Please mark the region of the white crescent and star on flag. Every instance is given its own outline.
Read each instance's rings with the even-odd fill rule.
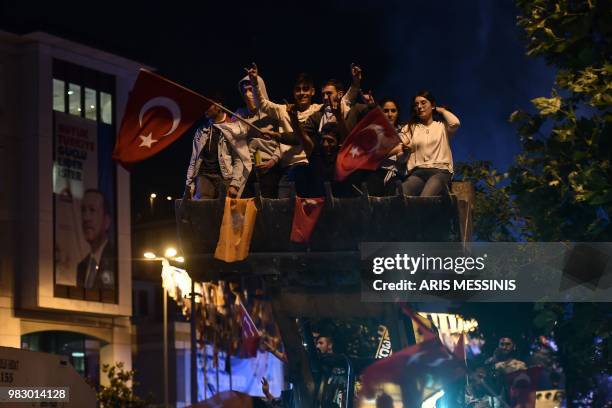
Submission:
[[[385,131],[383,127],[379,125],[376,124],[372,124],[363,129],[365,130],[369,129],[375,133],[377,142],[368,152],[369,153],[378,150],[379,147],[384,143],[385,135]]]
[[[354,158],[360,156],[362,152],[361,149],[358,148],[360,147],[354,146],[350,149],[349,154]]]
[[[306,199],[302,201],[302,206],[304,207],[311,206],[315,206],[319,203],[316,200]]]
[[[370,149],[366,153],[374,152],[384,143],[385,135],[385,131],[383,127],[379,125],[375,124],[371,124],[361,130],[362,134],[363,132],[372,131],[376,136],[376,144]],[[365,152],[359,146],[353,145],[349,151],[349,153],[353,158],[361,156]]]
[[[174,132],[180,123],[181,119],[181,110],[177,103],[173,100],[167,97],[158,96],[147,101],[142,107],[139,113],[139,124],[142,129],[143,118],[147,111],[155,107],[162,107],[168,110],[172,116],[172,125],[169,131],[158,137],[162,138]],[[139,147],[145,147],[150,149],[154,143],[158,142],[159,140],[153,138],[153,135],[150,131],[148,134],[138,136],[141,140]]]

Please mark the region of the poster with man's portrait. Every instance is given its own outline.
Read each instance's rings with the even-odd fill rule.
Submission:
[[[54,212],[54,242],[55,258],[54,262],[55,296],[116,303],[118,278],[117,272],[116,227],[114,167],[109,150],[113,141],[101,140],[106,132],[99,132],[100,125],[94,121],[59,112],[54,112],[54,155],[53,178]]]

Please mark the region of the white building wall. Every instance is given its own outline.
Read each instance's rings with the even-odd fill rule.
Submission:
[[[0,31],[0,346],[21,347],[21,336],[33,332],[51,330],[73,331],[98,338],[108,343],[100,351],[100,366],[122,361],[127,369],[131,369],[131,329],[129,318],[132,312],[131,285],[131,229],[129,172],[118,166],[116,171],[117,211],[117,246],[119,262],[119,304],[113,304],[55,297],[53,277],[54,269],[52,168],[53,147],[52,70],[54,58],[115,76],[115,125],[117,132],[130,88],[142,64],[42,33],[20,36]]]

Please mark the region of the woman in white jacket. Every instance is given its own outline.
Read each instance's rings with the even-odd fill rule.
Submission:
[[[404,194],[411,196],[427,196],[446,195],[448,191],[453,172],[453,162],[450,144],[450,138],[457,130],[460,124],[459,119],[447,109],[436,105],[435,99],[429,91],[422,91],[417,93],[413,99],[413,111],[411,120],[402,130],[403,136],[409,140],[407,146],[411,153],[407,162],[408,177],[403,183]],[[434,113],[440,114],[442,121],[434,120]]]

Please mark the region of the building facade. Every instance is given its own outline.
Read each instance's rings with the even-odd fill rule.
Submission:
[[[0,345],[66,355],[79,372],[95,384],[106,382],[100,375],[102,365],[123,362],[128,369],[132,367],[132,331],[130,321],[132,310],[132,277],[130,187],[129,173],[113,162],[111,156],[122,113],[130,90],[141,64],[101,51],[43,33],[22,35],[0,31]]]

